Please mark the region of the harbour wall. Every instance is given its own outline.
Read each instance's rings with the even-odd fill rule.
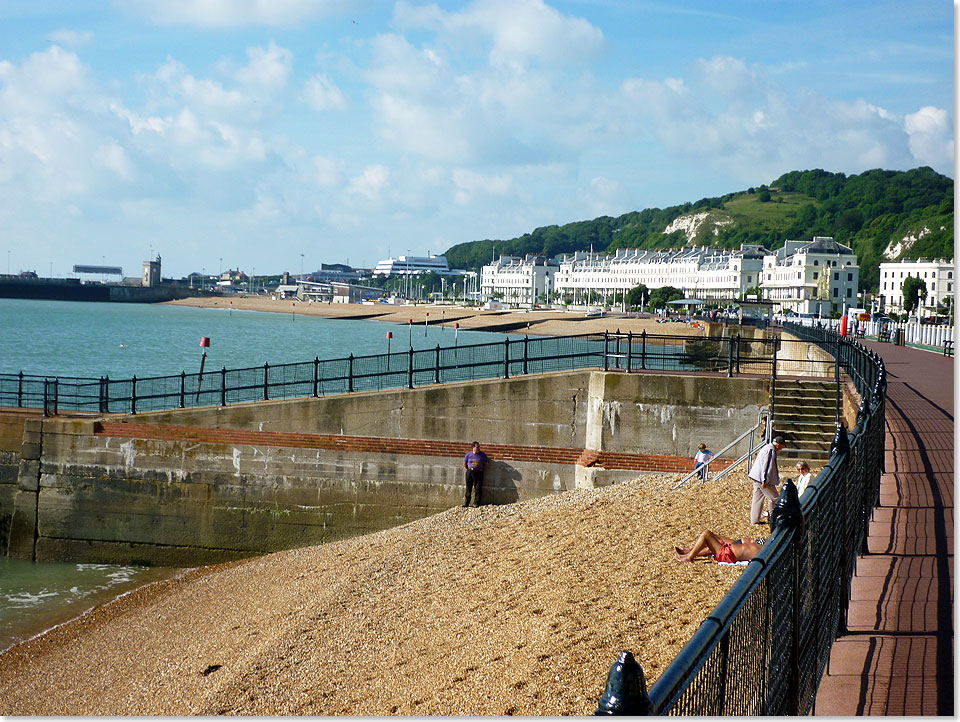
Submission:
[[[492,459],[484,484],[484,503],[499,504],[629,480],[646,471],[686,472],[699,441],[716,449],[755,424],[760,407],[769,404],[769,379],[582,371],[399,390],[93,418],[23,418],[19,451],[9,455],[18,422],[8,422],[0,480],[0,525],[5,523],[8,555],[24,559],[188,565],[218,562],[281,549],[316,544],[398,525],[447,509],[464,501],[462,458],[471,440],[478,440]]]

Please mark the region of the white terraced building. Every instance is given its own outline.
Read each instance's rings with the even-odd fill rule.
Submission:
[[[884,308],[902,312],[903,304],[903,283],[909,277],[917,277],[925,282],[927,293],[919,315],[927,316],[935,314],[938,305],[949,306],[953,304],[954,292],[954,259],[938,259],[932,260],[921,259],[880,263],[879,294],[884,298]]]
[[[740,250],[727,250],[710,248],[687,248],[659,251],[635,249],[618,249],[614,255],[580,252],[562,257],[555,284],[557,293],[570,298],[574,304],[611,303],[617,293],[624,293],[641,284],[651,290],[668,286],[682,290],[686,296],[711,301],[735,300],[759,283],[764,250],[761,246],[743,245]]]
[[[761,286],[764,299],[771,301],[778,305],[780,312],[791,311],[800,314],[811,314],[829,318],[830,312],[842,312],[845,306],[856,306],[859,271],[857,258],[851,248],[838,243],[831,237],[816,237],[811,241],[787,241],[783,247],[764,256]]]
[[[486,299],[497,298],[509,304],[528,306],[549,302],[552,298],[554,275],[557,269],[557,265],[542,255],[529,254],[524,258],[513,256],[501,256],[496,262],[483,266],[481,272],[481,297]]]
[[[423,257],[401,255],[397,259],[391,258],[379,261],[372,273],[373,276],[413,276],[432,271],[442,276],[461,275],[462,271],[450,270],[446,258],[442,255],[438,256],[430,255]]]

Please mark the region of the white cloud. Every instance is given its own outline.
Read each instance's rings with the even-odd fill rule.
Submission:
[[[381,198],[383,192],[388,186],[390,178],[390,172],[387,167],[380,165],[369,165],[362,174],[351,179],[348,186],[348,192],[359,195],[372,202],[378,202]]]
[[[304,102],[313,109],[321,112],[329,110],[345,110],[347,106],[346,99],[339,87],[325,73],[319,73],[308,78],[304,85],[302,95]]]
[[[905,116],[904,128],[909,137],[909,146],[911,152],[918,162],[937,168],[942,168],[953,161],[955,142],[953,135],[953,129],[946,110],[930,106],[925,106],[916,112]]]
[[[236,80],[242,85],[252,89],[263,91],[271,95],[281,90],[286,86],[292,72],[293,54],[287,49],[270,42],[266,48],[260,47],[249,47],[246,52],[249,61],[247,65],[239,69],[235,75]]]
[[[206,27],[237,27],[253,25],[290,26],[340,13],[352,6],[347,0],[122,0],[113,0],[120,9],[139,12],[158,24],[171,25],[179,24]]]
[[[453,170],[452,177],[455,186],[454,197],[455,202],[460,205],[466,205],[475,199],[478,195],[491,196],[505,196],[513,189],[513,179],[507,175],[485,175],[461,168]]]
[[[481,34],[489,48],[489,59],[494,66],[526,62],[532,60],[563,64],[578,64],[593,58],[604,45],[603,32],[584,19],[565,15],[540,0],[478,0],[459,12],[445,12],[433,5],[425,7],[414,7],[404,2],[398,3],[395,10],[397,21],[402,27],[435,29],[450,45],[458,46],[465,35],[469,44],[477,43],[476,33]]]
[[[94,34],[90,31],[80,31],[63,28],[51,32],[47,35],[47,39],[51,42],[60,45],[76,48],[88,46],[93,42]]]
[[[311,175],[313,182],[320,187],[333,187],[339,185],[342,171],[342,162],[336,159],[322,156],[315,156],[312,160],[313,173]]]

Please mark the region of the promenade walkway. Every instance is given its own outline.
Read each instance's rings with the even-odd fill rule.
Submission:
[[[880,504],[869,528],[868,553],[857,561],[857,573],[853,581],[847,633],[836,641],[815,702],[817,716],[853,715],[954,715],[953,605],[954,409],[954,359],[917,349],[867,342],[883,358],[888,374],[885,471],[881,480]]]

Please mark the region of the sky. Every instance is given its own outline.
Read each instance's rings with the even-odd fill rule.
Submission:
[[[954,6],[943,1],[709,0],[484,0],[424,3],[407,0],[0,0],[0,272],[71,276],[74,264],[122,266],[125,275],[138,277],[143,261],[161,254],[165,278],[238,269],[259,275],[316,270],[325,262],[369,268],[388,256],[439,254],[458,242],[517,237],[538,227],[694,201],[771,182],[784,172],[817,168],[846,174],[927,166],[954,178]]]

